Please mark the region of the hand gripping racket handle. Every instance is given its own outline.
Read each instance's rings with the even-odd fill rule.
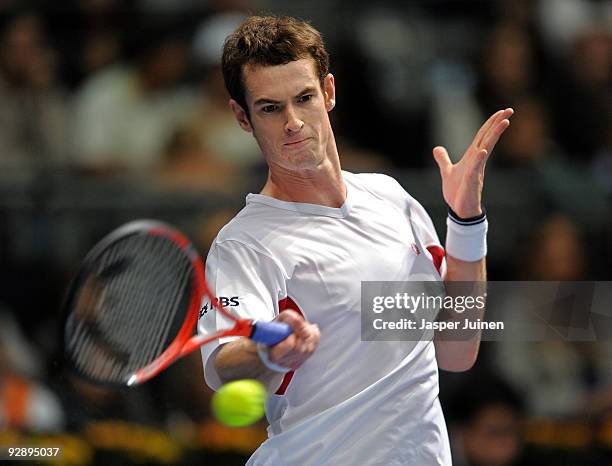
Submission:
[[[291,327],[285,323],[273,322],[255,322],[253,325],[253,330],[250,338],[259,343],[264,343],[270,345],[276,344],[282,341],[288,337],[293,333]]]

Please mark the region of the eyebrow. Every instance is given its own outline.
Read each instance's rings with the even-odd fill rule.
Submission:
[[[270,98],[264,97],[263,97],[256,100],[253,105],[257,106],[265,104],[280,104],[280,102]],[[311,86],[308,86],[295,96],[295,98],[298,98],[303,96],[304,95],[316,92],[316,88]]]

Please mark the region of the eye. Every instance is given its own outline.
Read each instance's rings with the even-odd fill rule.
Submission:
[[[307,94],[298,98],[298,102],[300,103],[304,103],[309,101],[312,99],[313,95],[311,94]]]
[[[272,105],[267,105],[261,108],[261,112],[262,111],[265,113],[271,113],[275,112],[278,108],[278,106],[276,105],[274,105],[270,104]]]

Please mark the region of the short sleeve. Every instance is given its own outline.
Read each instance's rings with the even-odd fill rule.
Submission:
[[[446,272],[445,250],[441,244],[431,217],[427,213],[421,204],[409,195],[408,196],[411,200],[411,207],[410,212],[411,218],[420,240],[425,248],[441,278],[445,276]]]
[[[433,246],[441,246],[440,241],[431,218],[422,205],[411,196],[406,193],[408,197],[408,201],[410,208],[410,214],[418,233],[421,241],[426,248]]]
[[[236,316],[255,320],[270,321],[278,314],[279,298],[285,295],[285,279],[280,267],[274,259],[238,241],[226,240],[220,242],[216,240],[210,249],[206,263],[206,280],[216,298]],[[215,311],[206,298],[202,304],[198,325],[198,333],[212,334],[222,329],[231,327],[231,322]],[[221,345],[239,337],[226,337],[204,345],[201,349],[206,383],[213,389],[218,389],[222,383],[214,367],[212,356]]]

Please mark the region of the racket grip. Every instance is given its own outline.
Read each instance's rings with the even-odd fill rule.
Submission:
[[[253,330],[250,338],[259,343],[264,343],[270,345],[276,344],[282,341],[288,337],[293,333],[291,327],[285,323],[273,322],[255,322],[253,325]]]

